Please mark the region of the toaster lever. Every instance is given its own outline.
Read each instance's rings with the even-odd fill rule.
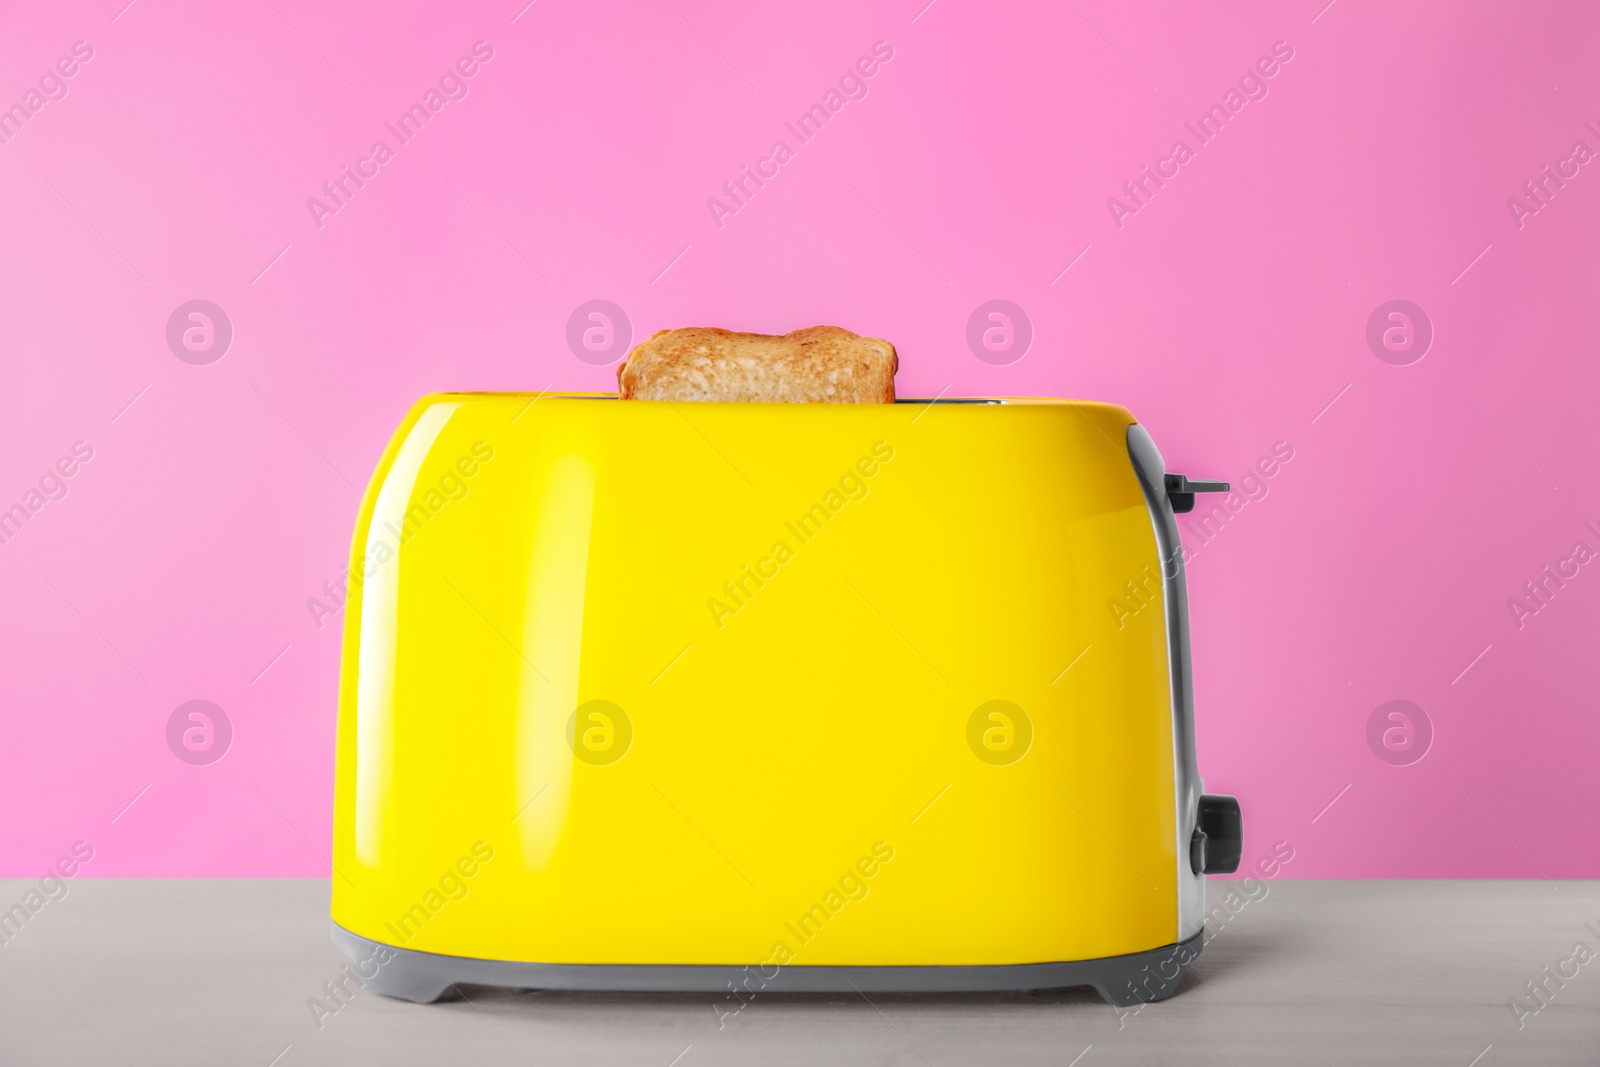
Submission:
[[[1166,473],[1165,478],[1165,488],[1174,513],[1186,513],[1193,510],[1196,493],[1229,492],[1230,484],[1223,481],[1211,481],[1193,480],[1182,474]]]
[[[1242,819],[1240,807],[1236,797],[1206,794],[1199,798],[1197,824],[1191,842],[1191,867],[1197,874],[1229,874],[1237,871],[1242,851]]]

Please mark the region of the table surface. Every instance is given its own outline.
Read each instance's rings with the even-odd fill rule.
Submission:
[[[1459,1067],[1600,1062],[1600,882],[1490,881],[1273,881],[1219,925],[1175,999],[1119,1013],[1085,990],[963,996],[807,995],[757,997],[742,1008],[711,995],[623,995],[465,990],[467,997],[420,1007],[361,990],[319,1024],[309,1005],[344,962],[329,940],[326,880],[77,880],[0,948],[0,1065],[270,1065],[398,1063],[703,1065],[1032,1063],[1097,1067],[1102,1064],[1439,1064]],[[1509,1004],[1548,967],[1573,976],[1547,979],[1544,1007],[1519,1019]],[[0,908],[19,902],[33,882],[0,879]],[[1585,965],[1570,961],[1580,940],[1597,956]],[[1231,883],[1211,881],[1211,904],[1220,904]]]

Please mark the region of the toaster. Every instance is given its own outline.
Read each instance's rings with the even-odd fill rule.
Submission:
[[[381,458],[360,508],[348,572],[337,742],[331,914],[333,936],[361,986],[424,1003],[461,984],[565,990],[710,991],[735,1004],[766,992],[985,991],[1087,985],[1118,1006],[1170,997],[1202,945],[1206,874],[1235,871],[1242,843],[1238,804],[1204,792],[1197,768],[1184,568],[1175,515],[1224,485],[1169,473],[1147,431],[1118,405],[1026,398],[913,400],[875,406],[624,401],[592,394],[430,394],[409,411]]]

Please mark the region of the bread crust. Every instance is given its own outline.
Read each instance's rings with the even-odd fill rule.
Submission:
[[[659,331],[632,350],[617,372],[620,399],[784,403],[893,403],[897,352],[887,340],[861,336],[836,326],[815,326],[778,335],[735,332],[713,327],[693,327]]]

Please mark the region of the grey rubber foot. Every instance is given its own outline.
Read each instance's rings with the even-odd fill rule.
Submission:
[[[1200,953],[1204,940],[1204,930],[1189,939],[1153,953],[1141,954],[1145,958],[1120,957],[1129,962],[1113,982],[1096,983],[1097,990],[1112,1006],[1123,1007],[1167,1000],[1177,994],[1188,966]]]
[[[398,969],[382,968],[374,980],[368,982],[369,987],[383,995],[420,1004],[434,1003],[444,997],[451,988],[451,983],[441,981],[435,976],[423,973],[411,973],[402,965]]]
[[[1175,978],[1162,979],[1157,972],[1142,969],[1114,984],[1096,984],[1095,988],[1108,1003],[1118,1007],[1163,1001],[1175,996],[1181,983],[1182,972],[1180,968]]]

